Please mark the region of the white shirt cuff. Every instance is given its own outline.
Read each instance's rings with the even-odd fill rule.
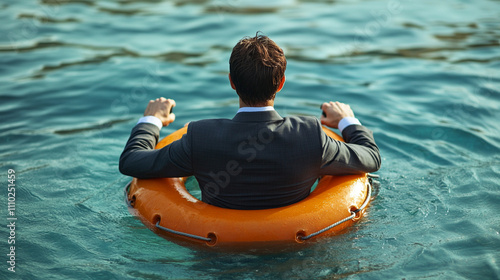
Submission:
[[[137,124],[142,123],[148,123],[153,124],[159,128],[161,131],[161,129],[163,126],[162,121],[158,118],[154,116],[145,116],[141,118],[140,118]]]
[[[361,125],[360,121],[356,118],[352,117],[346,117],[342,119],[341,119],[339,123],[338,122],[338,127],[341,133],[347,127],[351,125]]]

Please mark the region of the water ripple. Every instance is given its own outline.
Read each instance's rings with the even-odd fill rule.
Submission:
[[[133,119],[131,118],[128,118],[124,119],[120,119],[112,120],[102,123],[88,126],[79,128],[58,130],[54,131],[55,134],[62,135],[68,135],[86,132],[96,130],[100,130],[110,128],[114,125],[121,123],[128,122]]]
[[[205,13],[217,13],[240,14],[249,15],[258,14],[266,14],[277,13],[283,7],[250,7],[228,6],[224,6],[220,5],[222,6],[210,6],[205,8]]]
[[[464,63],[471,62],[488,63],[500,60],[500,56],[485,59],[473,58],[469,58],[453,59],[441,54],[445,52],[462,52],[467,50],[488,48],[500,46],[500,42],[489,42],[491,43],[477,44],[471,44],[462,47],[454,46],[432,47],[421,47],[397,49],[393,51],[381,50],[357,51],[350,52],[340,55],[331,55],[326,58],[315,58],[295,52],[287,53],[287,58],[290,59],[303,62],[329,64],[345,64],[352,63],[354,58],[357,63],[360,63],[375,58],[387,59],[404,58],[415,58],[427,60],[444,61],[448,61],[452,63]]]
[[[34,15],[36,14],[34,14],[23,13],[18,15],[19,20],[20,19],[32,19],[40,21],[42,23],[74,23],[81,22],[81,20],[76,18],[68,18],[60,19],[44,16]]]
[[[35,51],[42,49],[52,48],[56,49],[61,47],[68,48],[76,48],[97,51],[106,51],[109,53],[103,54],[96,54],[91,57],[69,62],[60,62],[55,65],[44,65],[32,75],[25,78],[32,79],[43,78],[47,73],[55,70],[59,70],[74,66],[90,64],[97,64],[105,62],[113,58],[118,57],[148,58],[163,61],[168,61],[193,66],[204,66],[216,62],[213,58],[210,57],[210,52],[205,52],[195,53],[191,52],[175,51],[153,54],[142,54],[122,47],[106,46],[100,46],[52,41],[41,41],[29,46],[25,46],[13,48],[12,46],[0,46],[0,52],[21,52],[19,53]],[[221,51],[221,46],[216,45],[211,48],[217,52]]]

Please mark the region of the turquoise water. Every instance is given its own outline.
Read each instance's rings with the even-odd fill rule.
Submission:
[[[0,176],[2,180],[0,209],[0,279],[371,279],[500,279],[500,1],[424,1],[383,0],[361,1],[282,0],[278,1],[182,0],[105,1],[75,0],[4,1],[0,5]],[[132,128],[150,99],[163,96],[175,99],[177,120],[162,132],[163,137],[192,120],[218,117],[231,118],[237,110],[237,100],[227,81],[228,61],[231,49],[242,36],[255,34],[260,29],[282,46],[288,58],[287,83],[275,102],[280,115],[320,115],[318,108],[323,101],[336,100],[351,104],[360,121],[373,130],[382,154],[381,186],[364,219],[345,234],[290,251],[263,255],[249,253],[227,254],[181,247],[157,236],[129,213],[123,199],[123,188],[130,179],[118,173],[118,158]],[[16,170],[15,273],[9,272],[8,185],[8,169]]]

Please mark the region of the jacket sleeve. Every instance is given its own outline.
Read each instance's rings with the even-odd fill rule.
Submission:
[[[321,140],[323,153],[320,174],[323,175],[345,175],[375,172],[381,167],[381,159],[378,146],[376,144],[371,131],[362,125],[350,125],[343,130],[342,134],[345,142],[338,141],[331,138],[321,131]]]
[[[154,149],[158,141],[159,135],[159,129],[154,125],[147,123],[142,123],[135,126],[132,131],[129,139],[120,157],[119,164],[119,169],[122,174],[142,179],[166,177],[176,177],[189,176],[193,174],[191,161],[191,157],[189,135],[189,128],[187,133],[180,139],[161,149]]]

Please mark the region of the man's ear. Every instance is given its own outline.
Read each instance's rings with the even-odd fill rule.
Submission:
[[[228,75],[229,79],[232,89],[236,90],[236,88],[232,80],[230,73]]]
[[[284,75],[277,90],[277,92],[281,91],[284,85],[286,79]]]

